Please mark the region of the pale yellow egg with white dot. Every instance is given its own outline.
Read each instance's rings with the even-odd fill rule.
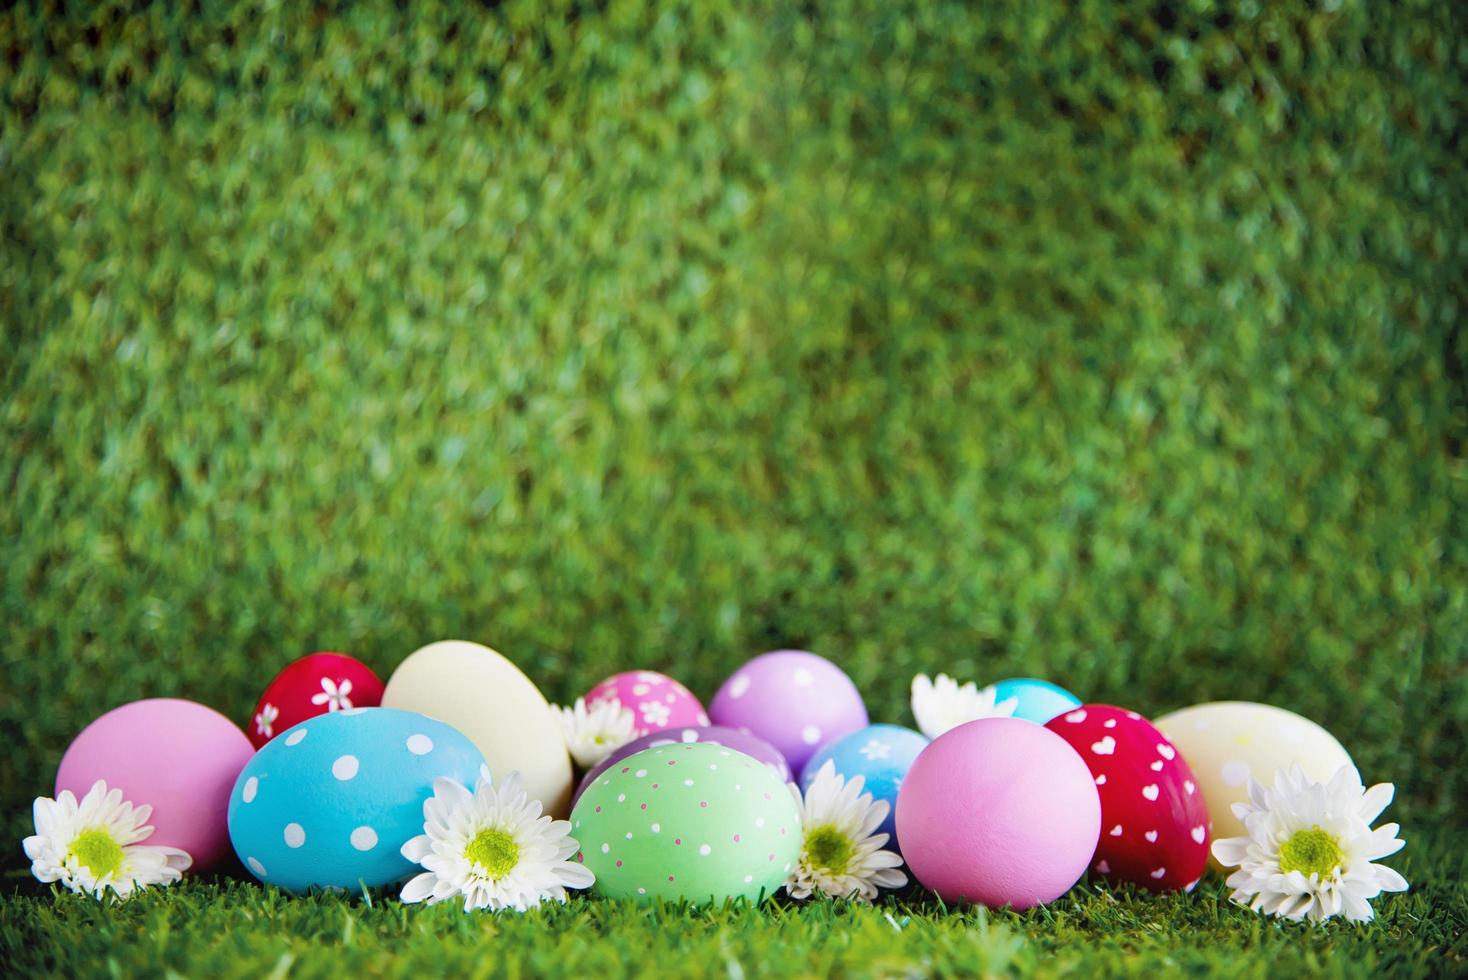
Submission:
[[[547,813],[561,818],[569,813],[573,774],[569,753],[556,714],[533,682],[511,661],[488,646],[466,641],[451,640],[428,644],[408,656],[391,675],[384,691],[381,705],[418,712],[446,723],[464,734],[482,753],[496,781],[517,770],[528,795],[542,803]]]
[[[1250,778],[1272,786],[1276,771],[1298,764],[1310,779],[1325,783],[1341,766],[1355,766],[1345,748],[1322,726],[1288,710],[1259,703],[1230,701],[1205,703],[1176,711],[1155,720],[1155,725],[1182,754],[1191,767],[1207,805],[1214,840],[1244,835],[1244,826],[1231,810],[1234,803],[1247,801]]]

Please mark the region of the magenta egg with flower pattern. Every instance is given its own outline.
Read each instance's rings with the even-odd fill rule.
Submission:
[[[665,674],[654,671],[639,670],[614,674],[596,685],[584,696],[588,707],[601,702],[617,703],[632,712],[636,731],[639,736],[674,728],[706,726],[711,722],[699,699],[681,683]]]

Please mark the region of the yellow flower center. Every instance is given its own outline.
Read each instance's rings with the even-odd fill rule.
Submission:
[[[1315,874],[1325,879],[1343,863],[1344,855],[1337,837],[1317,826],[1297,831],[1288,838],[1280,848],[1280,871],[1286,873],[1298,870],[1307,876]]]
[[[516,867],[520,854],[520,847],[512,836],[502,830],[487,828],[478,832],[465,849],[465,857],[470,861],[483,867],[491,879],[501,878]]]
[[[71,842],[70,853],[98,879],[117,872],[121,867],[125,857],[123,849],[108,831],[97,828],[93,828],[82,832]]]
[[[846,873],[848,865],[854,853],[854,848],[849,837],[838,830],[834,824],[826,824],[815,828],[806,835],[805,844],[807,857],[813,866],[832,875],[840,875]]]

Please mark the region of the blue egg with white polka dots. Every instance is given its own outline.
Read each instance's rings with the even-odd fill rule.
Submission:
[[[1067,690],[1047,681],[1033,678],[1013,678],[1000,681],[995,685],[995,697],[997,706],[1012,698],[1017,702],[1012,716],[1043,725],[1055,717],[1080,706],[1082,701]]]
[[[821,767],[828,761],[833,763],[837,774],[849,780],[858,775],[864,777],[864,792],[870,792],[875,800],[886,800],[891,809],[878,831],[892,835],[886,849],[898,850],[895,828],[895,806],[901,784],[916,757],[929,743],[929,739],[918,732],[901,726],[877,723],[861,729],[826,745],[808,760],[801,773],[802,792],[809,789]]]
[[[311,718],[289,728],[260,749],[240,773],[229,800],[228,817],[229,836],[241,861],[261,881],[294,892],[316,887],[355,890],[394,883],[421,869],[402,856],[401,845],[424,831],[423,803],[433,794],[433,780],[444,776],[472,788],[485,761],[477,748],[455,728],[414,712],[377,707],[343,710]]]

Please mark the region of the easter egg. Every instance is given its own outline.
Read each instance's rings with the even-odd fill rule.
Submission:
[[[580,798],[572,814],[572,834],[581,845],[581,859],[596,875],[595,891],[606,897],[650,901],[657,898],[719,903],[734,896],[754,900],[774,894],[799,856],[802,839],[800,813],[792,794],[764,763],[737,751],[710,743],[679,743],[647,749],[625,758],[599,776]]]
[[[241,861],[260,880],[294,892],[316,887],[360,888],[391,884],[420,869],[401,855],[401,846],[424,831],[423,803],[433,794],[433,780],[444,776],[472,788],[483,763],[482,755],[465,736],[443,723],[412,712],[383,708],[344,709],[299,723],[265,745],[241,771],[227,802],[230,839]]]
[[[440,641],[420,648],[403,661],[388,680],[381,705],[421,713],[447,723],[466,735],[478,748],[497,779],[518,770],[527,795],[540,801],[551,816],[563,816],[568,812],[573,778],[571,761],[557,716],[535,685],[508,659],[486,646],[466,641]]]
[[[716,725],[746,730],[770,743],[784,755],[792,771],[798,773],[812,754],[823,744],[867,726],[869,719],[862,697],[849,677],[831,661],[807,651],[782,650],[766,653],[749,660],[723,683],[711,704],[710,715]]]
[[[599,702],[610,702],[622,705],[633,713],[637,734],[644,735],[672,728],[710,725],[709,717],[698,699],[682,684],[667,675],[652,671],[630,671],[612,675],[595,686],[584,696],[588,707]]]
[[[1324,783],[1342,766],[1355,766],[1346,750],[1330,733],[1312,721],[1284,709],[1252,702],[1212,702],[1185,708],[1158,718],[1154,724],[1187,759],[1208,807],[1214,839],[1242,836],[1245,832],[1242,823],[1232,812],[1232,804],[1248,800],[1248,784],[1251,777],[1266,785],[1272,785],[1276,771],[1298,763],[1310,779]]]
[[[589,770],[578,785],[573,804],[601,773],[626,757],[648,748],[679,743],[709,743],[732,749],[750,756],[766,764],[782,783],[789,782],[792,774],[782,754],[760,738],[739,730],[716,726],[703,726],[667,730],[639,737],[615,750]]]
[[[996,704],[1012,698],[1016,699],[1017,703],[1013,716],[1043,725],[1054,717],[1081,705],[1080,699],[1063,688],[1047,681],[1033,678],[1012,678],[996,682],[995,687]]]
[[[896,815],[897,836],[903,841],[903,856],[917,880],[948,902],[965,902],[1025,909],[1051,901],[1068,891],[1084,873],[1095,850],[1101,828],[1100,801],[1089,768],[1067,742],[1044,726],[1013,718],[987,718],[965,723],[939,736],[917,756],[899,791]]]
[[[176,847],[190,853],[193,871],[206,870],[228,855],[227,809],[231,787],[254,751],[247,736],[229,718],[204,705],[183,699],[161,698],[129,702],[102,715],[85,728],[65,751],[56,778],[55,793],[68,789],[80,799],[99,778],[135,806],[151,805],[153,833],[144,844]]]
[[[372,670],[351,656],[332,652],[319,652],[302,657],[283,668],[268,685],[256,705],[246,732],[257,749],[277,734],[308,718],[346,708],[379,706],[384,685]]]
[[[1096,874],[1158,891],[1192,888],[1207,867],[1210,838],[1208,808],[1186,759],[1161,732],[1136,712],[1106,705],[1088,704],[1053,718],[1045,726],[1067,741],[1088,766],[1096,784],[1101,806],[1101,836],[1090,867]]]
[[[809,789],[821,767],[828,761],[832,762],[836,773],[849,781],[857,775],[864,777],[863,792],[871,794],[874,800],[886,800],[892,808],[877,831],[892,835],[886,849],[898,850],[895,834],[895,807],[899,789],[905,776],[918,755],[929,743],[929,739],[917,732],[901,726],[886,724],[875,724],[859,730],[826,745],[807,761],[801,774],[802,791]]]

